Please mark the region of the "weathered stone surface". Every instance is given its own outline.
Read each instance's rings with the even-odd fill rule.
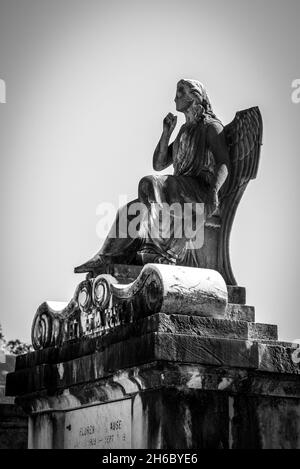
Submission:
[[[41,304],[37,311],[32,324],[32,343],[35,350],[57,346],[61,346],[65,342],[72,340],[80,340],[85,337],[95,335],[102,336],[106,333],[111,331],[120,324],[124,325],[159,312],[170,314],[184,314],[205,317],[224,318],[228,302],[228,293],[224,279],[217,271],[179,266],[152,264],[147,264],[133,283],[119,284],[117,279],[108,274],[101,274],[95,278],[82,281],[77,287],[72,299],[68,304],[45,302]]]
[[[197,335],[203,337],[216,337],[228,339],[276,340],[278,335],[277,332],[277,326],[266,324],[252,323],[244,321],[235,321],[227,319],[204,318],[192,316],[172,315],[164,315],[157,318],[159,322],[157,326],[157,332],[171,332],[175,334],[184,334]]]
[[[63,448],[70,447],[70,441],[65,435],[73,430],[69,416],[77,412],[92,415],[90,419],[86,418],[83,425],[75,427],[73,443],[77,446],[80,430],[83,445],[102,447],[102,442],[95,442],[97,405],[102,404],[100,412],[107,415],[107,424],[120,425],[128,437],[130,432],[132,448],[172,449],[237,448],[299,448],[299,426],[300,380],[291,375],[279,375],[275,380],[273,374],[248,369],[216,367],[161,362],[132,368],[114,373],[107,377],[94,382],[83,383],[60,390],[52,396],[46,393],[19,398],[20,403],[31,413],[30,424],[30,448]],[[106,449],[115,447],[112,438],[115,432],[107,432]],[[124,415],[119,409],[123,398],[129,406]],[[91,433],[91,439],[87,439],[87,432]],[[127,420],[130,412],[131,421]]]
[[[170,314],[190,314],[206,317],[223,317],[227,306],[228,300],[227,288],[225,282],[221,276],[217,271],[213,270],[179,266],[152,264],[147,264],[143,269],[139,277],[132,283],[126,286],[111,282],[111,288],[113,297],[120,300],[133,298],[139,295],[141,297],[139,301],[143,301],[143,307],[139,307],[139,315],[137,318],[158,312]]]
[[[136,265],[113,264],[103,266],[103,272],[111,275],[117,279],[120,284],[127,284],[134,281],[139,275],[143,267]],[[246,303],[246,288],[234,285],[227,285],[228,295],[228,302],[231,303],[245,305]]]
[[[28,416],[24,413],[22,409],[14,404],[0,404],[0,449],[27,449],[28,429]]]
[[[181,334],[177,335],[169,333],[149,333],[143,336],[112,344],[102,351],[55,365],[42,364],[30,369],[19,370],[12,374],[8,375],[7,386],[7,394],[20,395],[46,389],[50,392],[58,388],[71,386],[80,382],[99,379],[119,369],[156,361],[167,361],[197,363],[219,366],[230,366],[252,368],[258,368],[258,357],[257,344],[247,341],[206,338]]]
[[[64,362],[82,356],[91,354],[96,351],[104,350],[109,345],[153,332],[178,334],[195,335],[201,337],[248,340],[255,340],[276,341],[277,335],[277,327],[273,325],[257,324],[244,321],[234,321],[227,319],[204,318],[179,314],[173,315],[159,313],[154,315],[144,318],[131,324],[122,325],[115,328],[104,336],[85,339],[85,340],[66,343],[61,347],[54,347],[34,352],[21,356],[17,357],[16,370],[27,368],[46,363],[50,364]],[[245,306],[238,308],[251,308]]]
[[[228,291],[228,302],[230,303],[244,305],[246,304],[246,290],[244,287],[236,286],[232,286],[228,285],[227,287]]]
[[[264,340],[271,341],[269,340],[277,341],[278,337],[278,329],[276,325],[264,324],[249,322],[248,327],[249,338],[256,340],[262,341]]]
[[[251,306],[236,304],[229,303],[226,310],[224,318],[236,321],[241,321],[254,322],[255,320],[255,307]]]
[[[98,380],[83,381],[66,388],[59,388],[55,393],[49,394],[46,389],[36,394],[20,396],[16,400],[25,407],[27,412],[39,412],[50,410],[64,411],[70,408],[76,408],[82,406],[90,405],[95,402],[103,403],[126,398],[135,393],[166,387],[176,386],[183,390],[192,389],[226,392],[233,394],[245,394],[261,396],[288,397],[300,398],[300,381],[298,376],[289,374],[282,374],[276,375],[274,380],[274,373],[264,372],[252,369],[220,367],[190,364],[182,364],[174,362],[153,362],[151,363],[118,371]],[[60,374],[64,369],[60,367]]]
[[[271,397],[262,398],[238,395],[231,399],[232,445],[232,449],[300,449],[300,403],[299,399],[282,399]],[[244,425],[247,421],[247,426]]]
[[[260,343],[258,343],[259,359],[259,369],[265,371],[269,371],[279,373],[291,373],[300,374],[300,368],[299,364],[300,360],[300,353],[295,354],[299,348],[296,344],[292,347],[285,347],[281,345],[271,345]]]
[[[227,396],[212,392],[208,393],[204,391],[200,392],[194,389],[185,391],[176,389],[170,389],[158,390],[141,395],[143,414],[149,418],[144,419],[147,430],[144,440],[145,447],[150,448],[162,448],[168,450],[173,450],[186,448],[209,449],[224,449],[228,448],[228,400]]]
[[[300,402],[300,352],[295,345],[277,341],[277,326],[254,323],[254,308],[243,304],[232,304],[227,306],[226,319],[220,319],[189,315],[158,313],[114,328],[104,335],[66,342],[62,347],[52,347],[18,357],[15,372],[8,375],[7,394],[17,395],[17,402],[30,416],[29,448],[68,448],[72,447],[179,449],[227,448],[300,448],[300,426],[293,421],[298,418]],[[122,414],[119,403],[125,398],[128,412]],[[124,441],[119,440],[120,432],[114,430],[116,424],[123,428]],[[103,431],[103,421],[108,431]]]
[[[130,398],[114,402],[75,410],[66,412],[64,422],[64,429],[61,435],[64,449],[130,449],[132,446],[132,423],[131,419],[132,403]]]
[[[155,332],[114,343],[91,354],[56,364],[41,364],[32,368],[17,371],[13,374],[8,375],[7,393],[15,395],[17,392],[19,395],[46,389],[50,392],[61,387],[68,387],[79,383],[100,379],[117,370],[156,361],[165,361],[183,363],[195,363],[212,366],[223,366],[259,369],[267,371],[278,371],[290,373],[299,373],[299,367],[293,363],[290,349],[286,348],[285,355],[280,355],[280,366],[275,360],[267,361],[266,356],[273,356],[276,347],[263,345],[265,351],[263,355],[258,350],[259,344],[250,340],[227,339],[194,335]]]

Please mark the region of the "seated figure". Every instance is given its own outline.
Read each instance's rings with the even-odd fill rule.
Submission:
[[[101,249],[92,259],[75,269],[76,273],[89,272],[94,276],[105,271],[105,266],[113,264],[126,264],[143,265],[149,263],[163,263],[215,269],[221,273],[228,284],[236,284],[230,265],[229,254],[229,237],[236,208],[249,180],[256,177],[262,134],[262,122],[259,108],[252,108],[238,113],[232,123],[224,127],[214,113],[205,88],[199,81],[183,79],[178,82],[175,100],[176,110],[185,114],[185,124],[181,127],[175,140],[170,145],[170,139],[176,125],[177,117],[169,113],[163,121],[163,132],[153,155],[153,168],[157,171],[161,171],[173,164],[174,175],[155,175],[142,178],[138,187],[138,198],[130,202],[119,210],[114,223]],[[171,210],[170,224],[167,237],[162,233],[160,207],[176,206],[182,209],[176,213]],[[195,230],[181,230],[179,237],[175,226],[179,216],[183,225],[192,225],[198,206],[203,207],[202,221]],[[134,235],[128,233],[128,227],[136,215],[136,207],[145,207],[140,216]],[[191,204],[192,210],[187,216],[184,210],[185,204]],[[199,246],[199,232],[202,228],[204,235],[203,243]]]

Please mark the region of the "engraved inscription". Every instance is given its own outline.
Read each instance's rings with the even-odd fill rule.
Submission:
[[[64,447],[71,449],[124,449],[131,448],[131,399],[127,399],[120,401],[98,405],[67,412],[65,420]]]

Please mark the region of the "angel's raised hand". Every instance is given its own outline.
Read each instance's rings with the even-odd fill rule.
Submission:
[[[164,132],[170,135],[171,135],[176,125],[177,121],[177,116],[173,115],[172,113],[168,113],[166,117],[164,118],[163,123],[163,128]]]

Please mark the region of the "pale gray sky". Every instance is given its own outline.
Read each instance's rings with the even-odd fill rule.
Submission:
[[[259,104],[264,120],[264,146],[257,180],[250,183],[238,210],[231,240],[232,266],[239,284],[247,288],[248,303],[256,307],[257,321],[278,324],[281,338],[300,338],[300,289],[298,285],[299,255],[299,142],[300,106],[291,102],[291,82],[300,76],[300,0],[216,0],[212,2],[197,0],[173,1],[113,0],[0,0],[0,77],[7,82],[7,104],[0,104],[1,195],[0,199],[1,221],[1,321],[5,337],[29,340],[32,320],[38,305],[45,300],[69,300],[82,276],[73,274],[73,267],[90,258],[101,247],[96,232],[97,221],[96,208],[101,201],[117,203],[119,193],[135,198],[139,179],[152,172],[152,155],[161,131],[162,119],[170,111],[175,113],[174,98],[176,83],[182,77],[198,79],[206,85],[216,112],[226,125],[238,110]]]

